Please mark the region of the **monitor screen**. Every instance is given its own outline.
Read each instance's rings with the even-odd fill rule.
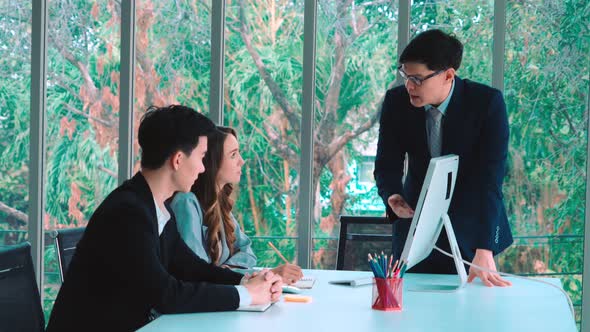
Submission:
[[[401,257],[401,260],[407,264],[406,270],[417,264],[424,259],[430,254],[434,247],[442,229],[445,217],[450,204],[457,176],[459,157],[456,155],[447,155],[431,159],[426,175],[408,234]]]

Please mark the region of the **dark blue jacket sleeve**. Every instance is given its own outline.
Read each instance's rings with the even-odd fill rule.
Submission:
[[[382,198],[387,210],[387,214],[391,219],[397,218],[387,203],[388,197],[394,194],[398,194],[403,195],[402,179],[404,164],[405,151],[402,147],[400,136],[401,119],[395,116],[395,103],[399,96],[396,98],[394,90],[389,90],[386,94],[381,111],[379,133],[374,173],[379,196]]]
[[[481,133],[481,143],[479,152],[480,188],[481,215],[479,219],[480,225],[476,244],[476,248],[493,250],[494,254],[498,252],[496,237],[500,226],[499,223],[505,213],[505,208],[503,202],[502,186],[506,170],[509,134],[509,127],[505,103],[501,93],[498,90],[491,99],[486,115],[483,121]]]

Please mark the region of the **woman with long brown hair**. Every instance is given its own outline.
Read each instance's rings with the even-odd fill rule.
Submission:
[[[216,131],[208,136],[208,151],[203,161],[205,168],[205,172],[201,174],[193,186],[190,193],[178,193],[174,198],[171,205],[176,217],[179,232],[189,247],[199,256],[207,261],[221,266],[241,268],[253,268],[256,263],[256,257],[251,248],[251,241],[241,229],[232,212],[234,202],[231,196],[235,184],[239,183],[244,162],[240,154],[236,131],[231,128],[218,126]],[[291,284],[299,280],[302,276],[301,268],[293,264],[284,264],[272,270],[282,277],[284,282]]]

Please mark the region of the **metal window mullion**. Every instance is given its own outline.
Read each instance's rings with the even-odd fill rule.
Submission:
[[[305,0],[304,7],[304,36],[303,59],[303,78],[301,130],[300,137],[301,146],[299,204],[298,237],[297,245],[298,253],[298,264],[303,268],[310,268],[311,264],[313,221],[313,194],[314,190],[313,185],[313,144],[314,132],[313,128],[315,91],[315,68],[316,46],[317,0]]]
[[[119,115],[118,178],[118,182],[121,183],[131,177],[133,166],[133,120],[134,90],[135,48],[135,0],[121,1],[121,39],[120,62],[120,91],[119,102],[120,106]]]
[[[409,42],[410,38],[410,25],[411,5],[410,0],[399,0],[398,21],[398,29],[397,48],[397,52],[398,56],[395,62],[400,58],[404,48],[406,47]],[[396,85],[402,83],[401,78],[398,73],[397,78]]]
[[[43,261],[44,246],[43,227],[43,218],[45,207],[44,185],[46,160],[45,161],[46,101],[47,41],[47,1],[33,1],[32,5],[31,62],[30,121],[29,170],[29,207],[28,238],[31,244],[31,252],[37,281],[40,291],[41,298],[43,302],[43,274],[44,270]]]
[[[493,35],[492,72],[492,86],[502,92],[504,88],[504,66],[505,44],[506,20],[506,0],[494,0],[494,12]]]
[[[586,332],[590,332],[590,187],[588,184],[590,180],[590,162],[589,158],[590,154],[590,129],[590,117],[587,118],[587,146],[586,169],[586,184],[585,207],[584,236],[583,270],[582,298],[581,325],[581,331]],[[590,83],[587,98],[586,110],[590,109]]]
[[[213,121],[219,125],[223,125],[223,100],[224,88],[223,84],[224,66],[224,49],[225,7],[225,0],[214,0],[212,4],[211,17],[211,57],[210,80],[209,107],[209,116]]]

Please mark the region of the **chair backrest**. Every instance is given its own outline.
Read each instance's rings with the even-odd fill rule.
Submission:
[[[55,242],[58,259],[59,268],[61,281],[63,282],[69,265],[75,253],[76,246],[79,241],[82,237],[86,227],[81,227],[79,228],[74,228],[57,230],[55,233]]]
[[[44,315],[42,309],[39,290],[36,281],[31,255],[31,248],[29,242],[0,249],[0,332],[9,331],[44,331],[45,325]]]
[[[353,216],[340,216],[340,234],[339,238],[336,269],[339,270],[346,270],[367,271],[370,269],[367,259],[367,253],[381,253],[381,251],[389,255],[392,250],[392,242],[393,222],[385,217]]]

